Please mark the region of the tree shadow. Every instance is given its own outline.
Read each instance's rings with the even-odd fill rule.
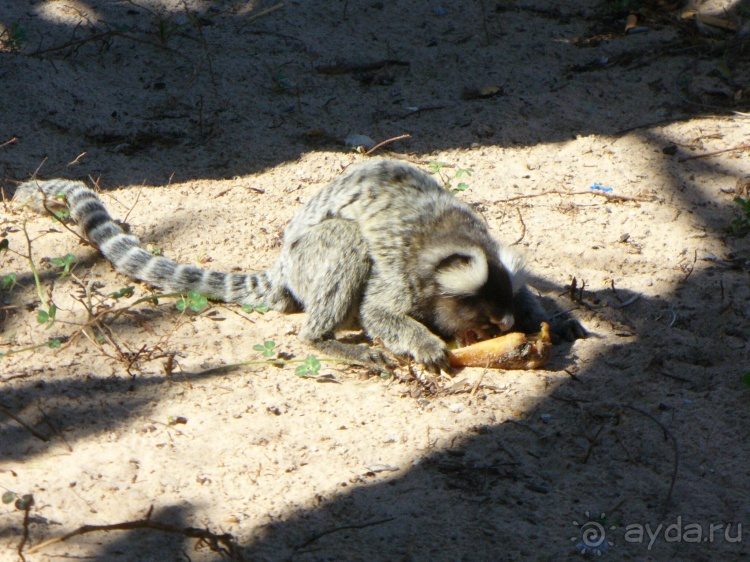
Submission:
[[[644,8],[640,14],[647,33],[623,34],[626,9],[619,3],[589,2],[575,9],[554,7],[544,3],[490,7],[483,13],[479,2],[449,9],[423,9],[418,26],[399,15],[415,8],[399,3],[351,4],[343,1],[290,4],[264,15],[218,3],[191,9],[89,1],[69,10],[45,4],[30,8],[9,1],[4,12],[4,75],[9,95],[0,100],[0,127],[18,139],[0,150],[6,179],[25,179],[43,163],[40,174],[102,178],[102,186],[225,178],[249,174],[293,160],[311,150],[342,148],[348,133],[366,134],[378,141],[409,132],[412,138],[393,146],[416,153],[472,146],[511,146],[565,142],[577,136],[610,135],[637,127],[746,108],[745,98],[733,99],[747,72],[746,41],[726,30],[702,36],[693,19],[680,19],[676,13]],[[720,16],[731,22],[750,11],[747,0],[740,0]],[[733,76],[722,75],[711,62],[723,53]],[[634,99],[651,100],[634,117],[628,108]],[[646,83],[643,69],[655,69],[660,79]],[[82,152],[88,153],[76,168],[63,169]],[[31,108],[35,121],[17,120]],[[89,88],[98,92],[94,99],[81,94]]]
[[[719,537],[710,543],[658,540],[633,533],[645,526],[698,523],[706,534],[709,525],[745,522],[750,514],[750,501],[744,489],[744,456],[731,453],[748,440],[741,420],[746,418],[739,369],[750,360],[746,335],[715,337],[715,329],[741,328],[745,319],[717,297],[690,315],[680,295],[665,301],[642,298],[623,308],[615,308],[609,291],[583,291],[584,303],[600,302],[597,321],[632,327],[604,345],[600,356],[569,371],[569,380],[551,379],[547,391],[529,400],[522,413],[499,412],[499,423],[477,425],[447,445],[430,445],[395,467],[365,469],[354,477],[342,475],[338,493],[319,498],[313,507],[300,508],[267,525],[236,535],[247,560],[394,560],[521,560],[547,553],[550,560],[565,558],[586,545],[583,532],[593,524],[606,524],[612,554],[637,558],[641,556],[740,559],[748,554],[740,542]],[[52,438],[43,443],[11,422],[3,423],[1,457],[21,461],[94,435],[113,431],[146,412],[166,379],[140,376],[131,379],[91,377],[71,382],[42,381],[4,392],[0,400]],[[182,540],[157,538],[145,543],[135,531],[121,539],[103,535],[83,544],[100,544],[98,559],[144,560],[144,556],[178,557],[190,547]],[[458,402],[467,405],[489,403],[505,388],[489,386]],[[550,368],[561,373],[580,344],[557,349]],[[438,395],[422,407],[444,408]],[[708,280],[700,274],[687,280],[698,285]],[[727,276],[738,282],[746,276],[738,271]],[[603,394],[619,397],[616,402],[602,402]],[[33,409],[43,400],[43,415]],[[736,538],[736,525],[727,536]],[[675,320],[667,312],[679,311]]]

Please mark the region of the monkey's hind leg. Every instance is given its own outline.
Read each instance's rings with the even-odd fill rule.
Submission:
[[[308,315],[300,333],[301,340],[328,355],[355,363],[383,370],[392,363],[387,354],[368,345],[346,344],[335,340],[335,332],[339,329],[353,327],[358,324],[359,309],[364,289],[370,275],[370,261],[366,244],[356,223],[341,219],[329,219],[314,227],[301,238],[290,245],[282,258],[285,262],[285,275],[287,287]]]

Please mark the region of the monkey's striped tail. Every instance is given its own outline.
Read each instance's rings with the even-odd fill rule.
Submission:
[[[82,182],[62,179],[32,180],[19,185],[14,201],[27,205],[40,212],[50,209],[63,207],[67,203],[71,217],[81,228],[86,237],[119,272],[169,292],[184,293],[195,291],[217,300],[242,304],[272,304],[265,299],[272,290],[272,283],[267,272],[252,274],[224,273],[215,271],[208,271],[189,265],[179,264],[165,257],[155,256],[143,249],[136,237],[125,233],[122,227],[114,221],[95,192]]]

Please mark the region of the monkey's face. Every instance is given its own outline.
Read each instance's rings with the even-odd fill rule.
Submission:
[[[457,339],[464,345],[498,335],[511,329],[514,323],[512,285],[509,274],[502,265],[489,262],[485,282],[469,294],[453,294],[439,291],[433,303],[431,327],[442,337],[448,339]]]

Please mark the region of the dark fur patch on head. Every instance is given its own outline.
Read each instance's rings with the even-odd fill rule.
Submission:
[[[419,319],[435,333],[446,339],[454,338],[457,334],[470,330],[496,327],[498,321],[513,315],[513,292],[511,278],[507,270],[499,262],[488,262],[487,280],[473,294],[449,294],[437,292],[428,305],[423,308]]]

